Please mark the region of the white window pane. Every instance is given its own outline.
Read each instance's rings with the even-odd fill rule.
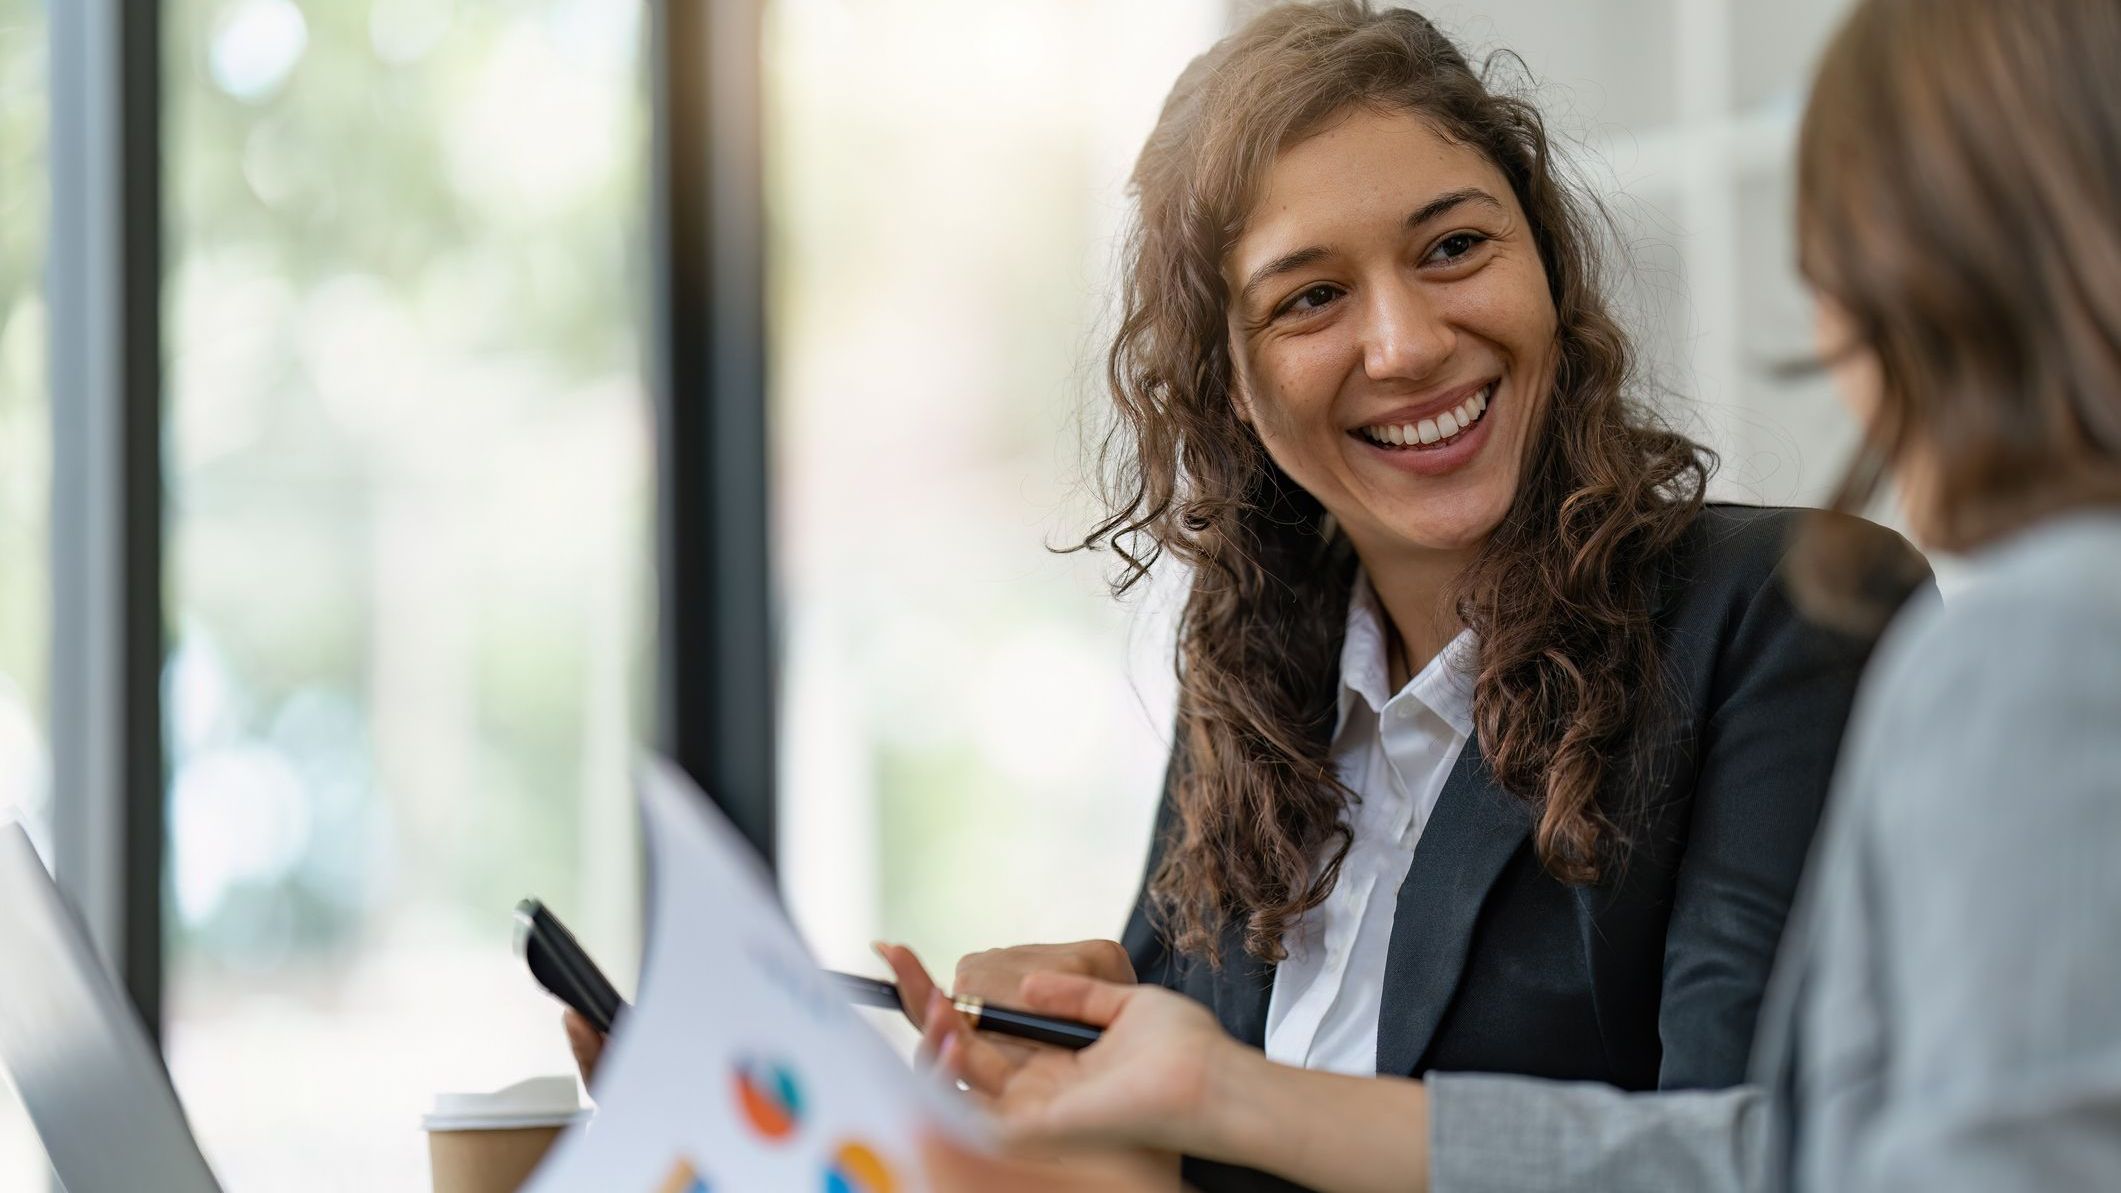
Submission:
[[[1493,51],[1508,50],[1522,59],[1537,87],[1530,95],[1539,102],[1553,130],[1573,136],[1596,136],[1618,129],[1645,129],[1677,119],[1677,27],[1672,18],[1675,0],[1442,0],[1413,6],[1455,38],[1476,63]],[[1507,83],[1518,76],[1505,71],[1496,80]]]
[[[49,102],[47,18],[42,0],[0,0],[0,815],[19,812],[37,829],[48,825],[48,706],[50,429],[47,372],[47,323],[42,284],[49,237]]]
[[[1850,6],[1849,0],[1782,0],[1776,3],[1756,3],[1728,0],[1731,6],[1734,99],[1741,110],[1765,109],[1794,112],[1801,107],[1818,56]]]
[[[1732,479],[1745,485],[1757,500],[1797,504],[1820,504],[1830,499],[1857,436],[1857,427],[1822,373],[1795,378],[1778,375],[1778,366],[1812,360],[1816,357],[1810,301],[1795,270],[1792,180],[1786,170],[1747,179],[1740,189],[1741,326],[1745,329],[1742,404],[1746,417],[1732,465]]]
[[[233,1191],[302,1188],[324,1171],[342,1188],[420,1189],[428,1179],[419,1116],[433,1094],[571,1070],[552,1004],[509,953],[511,904],[528,893],[550,900],[618,975],[632,971],[637,892],[627,775],[644,700],[651,454],[638,359],[645,131],[638,5],[569,0],[509,4],[388,0],[176,0],[167,11],[168,354],[170,879],[169,1052],[173,1074],[209,1157]]]
[[[49,47],[47,9],[43,0],[0,0],[0,821],[18,815],[39,836],[49,830],[48,747],[50,404],[46,372],[46,323],[42,284],[49,234]],[[34,1189],[50,1178],[43,1148],[4,1075],[0,1073],[0,1189]]]

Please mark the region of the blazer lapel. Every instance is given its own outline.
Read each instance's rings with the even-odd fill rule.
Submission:
[[[1458,984],[1481,905],[1499,873],[1529,835],[1531,818],[1525,805],[1497,788],[1475,737],[1466,744],[1444,786],[1429,824],[1422,830],[1409,871],[1398,892],[1381,999],[1376,1068],[1380,1075],[1411,1075],[1427,1049]]]

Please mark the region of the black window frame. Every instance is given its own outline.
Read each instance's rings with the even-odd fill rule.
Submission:
[[[651,375],[657,414],[659,603],[658,742],[703,787],[772,866],[776,858],[775,633],[768,534],[769,448],[767,418],[761,59],[764,0],[654,0],[650,42],[653,137],[650,268],[652,272]]]

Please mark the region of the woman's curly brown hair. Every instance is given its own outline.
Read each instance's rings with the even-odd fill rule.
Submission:
[[[1317,502],[1277,468],[1235,409],[1221,265],[1275,156],[1353,107],[1420,114],[1453,141],[1479,149],[1508,177],[1543,259],[1558,317],[1558,367],[1544,427],[1533,430],[1516,500],[1456,587],[1457,610],[1481,643],[1474,701],[1479,745],[1499,784],[1531,807],[1537,855],[1564,882],[1594,883],[1625,841],[1618,792],[1632,737],[1646,725],[1646,695],[1663,687],[1653,621],[1658,565],[1697,513],[1713,457],[1629,398],[1631,347],[1603,299],[1588,203],[1554,172],[1540,115],[1524,101],[1490,91],[1457,48],[1419,14],[1347,1],[1269,9],[1195,61],[1178,80],[1131,176],[1139,217],[1127,244],[1122,317],[1105,364],[1118,419],[1106,447],[1109,513],[1081,546],[1110,546],[1124,562],[1114,589],[1131,589],[1167,551],[1193,571],[1176,649],[1181,698],[1167,837],[1149,889],[1151,911],[1174,950],[1220,963],[1223,931],[1237,926],[1248,955],[1279,961],[1283,933],[1331,891],[1351,839],[1344,814],[1352,795],[1334,776],[1329,757],[1340,644],[1356,562]]]

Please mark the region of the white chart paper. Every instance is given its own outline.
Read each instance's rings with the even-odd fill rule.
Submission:
[[[562,1138],[525,1193],[918,1193],[917,1140],[923,1131],[941,1130],[975,1143],[984,1132],[969,1110],[939,1083],[915,1073],[826,981],[776,901],[770,881],[750,847],[679,769],[658,758],[640,767],[640,795],[652,861],[653,893],[642,988],[599,1063],[596,1118]]]

